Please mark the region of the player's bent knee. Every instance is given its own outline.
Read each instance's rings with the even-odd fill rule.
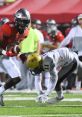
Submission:
[[[6,82],[4,86],[5,90],[6,90],[12,87],[13,86],[14,86],[21,81],[21,78],[19,77],[15,77],[17,78],[9,78]]]
[[[17,78],[13,78],[13,81],[14,85],[20,82],[21,80],[21,78],[19,77],[15,77]]]

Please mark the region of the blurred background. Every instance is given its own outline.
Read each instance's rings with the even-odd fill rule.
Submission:
[[[36,26],[36,28],[42,32],[44,39],[44,43],[50,43],[50,41],[52,45],[57,45],[58,48],[61,42],[68,34],[71,28],[77,25],[77,16],[82,13],[82,0],[73,0],[75,1],[69,0],[0,0],[0,19],[1,19],[5,17],[9,18],[9,20],[13,21],[14,18],[13,18],[16,11],[21,8],[26,8],[30,12],[32,21],[32,26]],[[73,77],[67,80],[62,84],[64,89],[71,89],[69,90],[77,89],[81,90],[82,86],[82,82],[80,78],[80,80],[78,80],[78,76],[75,74],[73,74],[69,77]],[[15,88],[19,89],[17,90],[26,89],[33,90],[34,88],[34,78],[28,78],[31,76],[29,75],[26,79],[25,81],[25,78],[21,84],[14,87]],[[1,82],[3,82],[9,77],[7,73],[5,76],[2,72],[1,74],[0,72]],[[57,36],[57,31],[60,31],[62,35],[61,37],[56,37],[54,36]],[[43,53],[50,50],[48,49],[50,48],[45,48],[43,51]],[[43,79],[42,84],[43,88],[47,88],[44,86],[44,82],[45,82]],[[72,48],[70,47],[72,46],[68,45],[69,48]],[[53,39],[54,38],[55,38],[55,40]],[[56,39],[57,38],[57,41]]]

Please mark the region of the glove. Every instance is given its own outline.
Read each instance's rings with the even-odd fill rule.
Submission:
[[[15,53],[10,52],[12,51],[8,51],[2,50],[0,48],[0,55],[4,55],[10,57],[16,56],[15,55]]]
[[[48,96],[44,94],[41,95],[40,95],[36,98],[36,102],[44,103],[48,100]]]
[[[6,55],[6,51],[2,49],[0,49],[0,55]]]

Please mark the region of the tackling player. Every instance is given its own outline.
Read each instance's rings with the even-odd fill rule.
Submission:
[[[14,85],[16,85],[21,79],[21,74],[17,66],[13,60],[11,58],[12,56],[16,56],[19,53],[20,49],[16,47],[19,47],[14,45],[16,45],[16,43],[20,43],[22,41],[28,36],[29,30],[29,25],[31,21],[30,20],[30,15],[29,11],[23,8],[21,9],[20,9],[15,13],[14,18],[14,22],[9,22],[5,24],[3,24],[0,28],[0,56],[1,54],[0,62],[0,66],[3,70],[4,73],[8,73],[10,77],[5,83],[5,84],[0,87],[0,96],[2,96],[3,92],[8,89]],[[2,102],[2,98],[0,98],[1,99],[0,101],[0,105],[4,106],[2,105],[4,105]]]

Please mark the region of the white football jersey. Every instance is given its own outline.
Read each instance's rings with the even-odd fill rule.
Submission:
[[[64,48],[60,48],[55,50],[53,50],[42,55],[43,61],[43,68],[48,71],[50,71],[51,68],[49,68],[55,66],[57,71],[60,71],[61,68],[66,65],[72,62],[75,57],[77,58],[77,57],[76,53],[69,51],[69,49],[65,47]]]
[[[58,73],[62,68],[64,66],[66,67],[64,68],[68,68],[68,70],[66,69],[66,70],[65,74],[69,69],[68,67],[73,61],[75,57],[76,60],[78,60],[78,57],[76,53],[69,51],[69,49],[65,47],[63,48],[61,48],[53,50],[42,55],[42,60],[43,58],[42,63],[43,67],[42,67],[45,72],[46,73],[47,73],[46,77],[44,78],[51,78],[49,79],[49,83],[48,85],[47,83],[48,87],[45,93],[47,95],[49,95],[52,91],[52,89],[53,91],[57,83],[58,79]],[[39,85],[40,84],[38,80],[37,83],[38,81],[37,85],[38,83],[38,91],[39,90],[41,85]],[[66,66],[64,65],[68,65]]]

